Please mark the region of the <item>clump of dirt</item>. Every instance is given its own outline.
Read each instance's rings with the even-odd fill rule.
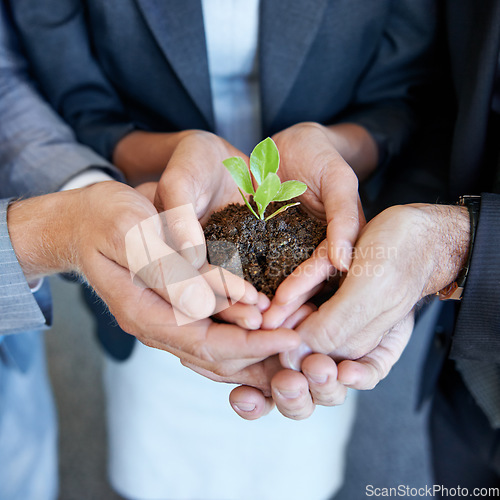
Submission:
[[[292,207],[267,221],[258,220],[244,205],[230,204],[210,217],[204,229],[208,250],[210,263],[222,267],[238,274],[238,255],[241,262],[244,277],[260,291],[272,298],[281,282],[302,262],[309,257],[322,240],[326,238],[326,223],[311,217],[298,206]],[[285,203],[271,203],[267,213],[272,213]]]

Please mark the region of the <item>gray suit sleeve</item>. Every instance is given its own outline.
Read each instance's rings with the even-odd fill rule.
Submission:
[[[11,244],[7,227],[6,214],[9,200],[0,200],[0,319],[0,335],[39,329],[46,326],[46,319],[32,293],[23,273]]]
[[[72,132],[42,99],[30,81],[25,61],[20,51],[3,1],[0,5],[0,187],[0,197],[35,195],[56,191],[72,177],[91,167],[101,168],[118,180],[123,180],[120,172],[90,149],[75,142],[75,138]]]
[[[36,76],[52,105],[68,122],[76,133],[78,140],[89,145],[96,151],[107,159],[111,159],[113,150],[117,142],[135,128],[116,93],[99,66],[91,48],[87,33],[84,2],[80,0],[71,0],[44,2],[42,6],[38,0],[17,0],[10,2],[16,25],[23,37],[24,46],[33,66]],[[56,56],[61,46],[65,47],[64,55]],[[60,64],[63,56],[65,64]]]

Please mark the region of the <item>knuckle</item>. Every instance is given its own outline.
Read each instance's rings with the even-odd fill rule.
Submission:
[[[114,316],[118,324],[122,330],[131,335],[135,335],[138,339],[140,330],[138,329],[137,322],[132,318],[130,314],[122,314],[118,311],[116,314],[112,311],[110,311]],[[144,344],[148,342],[148,338],[140,338],[139,340]]]
[[[319,353],[328,354],[335,350],[335,343],[331,333],[330,328],[332,325],[327,322],[319,322],[316,326],[313,334],[310,339],[307,340],[307,343],[311,346],[312,350]]]
[[[282,407],[278,406],[279,411],[285,416],[293,420],[302,420],[306,419],[311,416],[314,411],[314,405],[311,405],[298,408]]]
[[[218,363],[213,366],[212,365],[211,371],[217,375],[222,379],[220,380],[225,379],[224,380],[233,375],[235,370],[229,365],[224,363]]]
[[[375,362],[368,365],[370,367],[369,374],[365,380],[362,388],[365,390],[370,390],[374,389],[381,380],[387,375],[388,371],[384,375],[384,369],[382,365],[377,362]]]
[[[334,391],[326,394],[322,393],[317,393],[313,394],[313,400],[315,404],[323,406],[337,406],[343,404],[345,401],[347,392],[346,388],[339,388]]]
[[[218,361],[213,355],[208,344],[204,341],[199,341],[193,345],[191,354],[196,358],[202,361],[206,364],[210,366],[209,370],[219,375],[223,375],[220,372],[222,367]]]
[[[188,226],[186,222],[183,218],[179,217],[173,217],[171,221],[169,221],[168,226],[169,231],[175,234],[181,234],[186,232],[188,228]]]
[[[342,186],[352,189],[357,191],[359,186],[359,181],[357,176],[350,166],[345,162],[337,168],[335,174],[337,181],[342,183]]]
[[[353,227],[357,228],[359,225],[359,215],[357,210],[352,210],[348,209],[337,213],[334,217],[332,221],[334,225],[334,230],[338,232],[340,229],[344,229],[346,225],[348,227]]]

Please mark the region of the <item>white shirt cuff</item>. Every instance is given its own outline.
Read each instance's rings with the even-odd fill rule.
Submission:
[[[60,188],[60,191],[64,191],[81,188],[100,182],[109,181],[114,181],[115,179],[98,168],[90,168],[73,177]]]

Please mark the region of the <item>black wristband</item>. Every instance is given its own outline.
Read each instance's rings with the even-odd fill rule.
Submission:
[[[461,300],[465,286],[471,263],[473,248],[479,216],[481,201],[481,196],[477,195],[465,195],[460,197],[458,205],[468,207],[468,209],[470,220],[470,231],[469,248],[466,262],[458,274],[456,280],[438,292],[440,300]]]

